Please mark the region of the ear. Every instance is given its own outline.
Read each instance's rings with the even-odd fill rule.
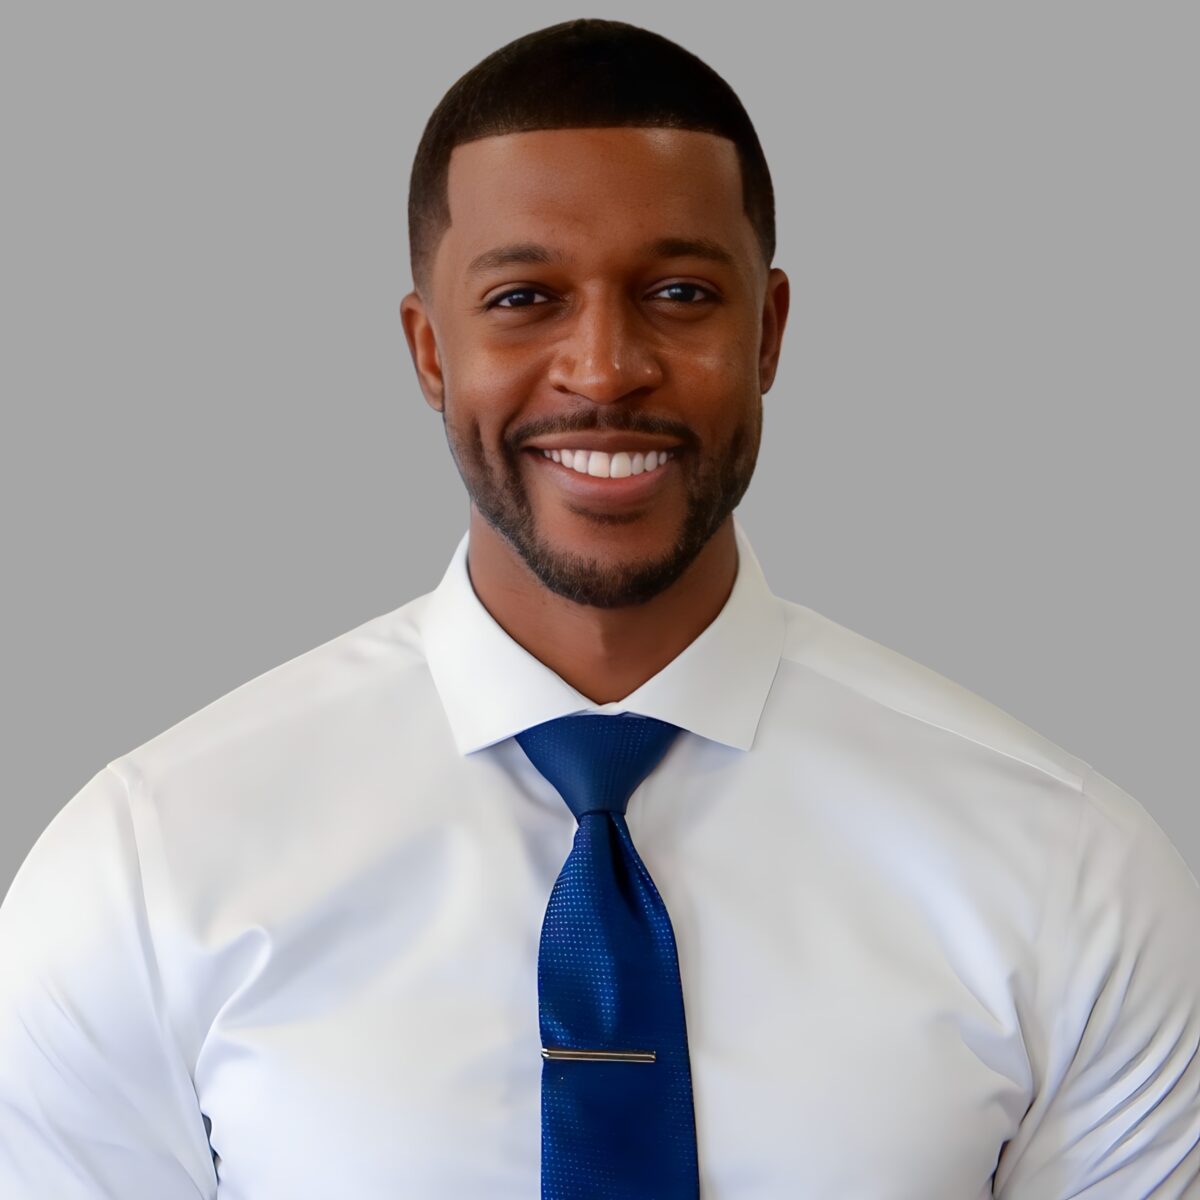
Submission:
[[[422,392],[428,404],[436,411],[441,412],[444,406],[444,383],[440,357],[432,323],[425,302],[415,289],[403,297],[399,310],[401,321]]]
[[[771,268],[768,274],[762,321],[762,340],[760,348],[760,391],[765,394],[772,386],[776,372],[781,348],[782,337],[788,314],[790,301],[790,285],[787,275],[780,268]]]

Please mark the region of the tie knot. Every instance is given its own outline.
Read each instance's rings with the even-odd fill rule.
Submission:
[[[681,729],[670,723],[642,715],[582,713],[558,718],[533,726],[516,735],[517,742],[538,771],[554,786],[578,820],[587,812],[606,811],[624,815],[630,796],[659,762]]]

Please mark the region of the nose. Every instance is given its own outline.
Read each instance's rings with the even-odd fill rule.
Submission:
[[[633,393],[658,386],[663,378],[662,366],[651,342],[652,333],[645,328],[625,297],[613,295],[582,300],[578,312],[572,316],[558,345],[548,376],[551,386],[600,404],[614,403]]]

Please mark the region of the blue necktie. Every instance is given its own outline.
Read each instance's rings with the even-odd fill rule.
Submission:
[[[632,841],[624,815],[630,796],[665,754],[680,728],[642,715],[584,713],[544,722],[515,736],[536,769],[554,786],[578,820],[573,846],[553,887],[541,931],[538,965],[539,1016],[543,1050],[541,1200],[697,1200],[699,1189],[695,1125],[684,1007],[674,935],[666,907]]]

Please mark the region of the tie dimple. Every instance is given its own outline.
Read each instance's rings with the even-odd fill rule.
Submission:
[[[681,729],[652,717],[588,713],[551,720],[518,734],[516,739],[537,770],[555,787],[579,822],[572,849],[554,885],[541,930],[538,965],[539,1020],[544,1058],[542,1081],[542,1200],[696,1200],[699,1192],[695,1126],[685,1016],[675,940],[667,909],[633,844],[624,815],[631,795],[665,755]]]

